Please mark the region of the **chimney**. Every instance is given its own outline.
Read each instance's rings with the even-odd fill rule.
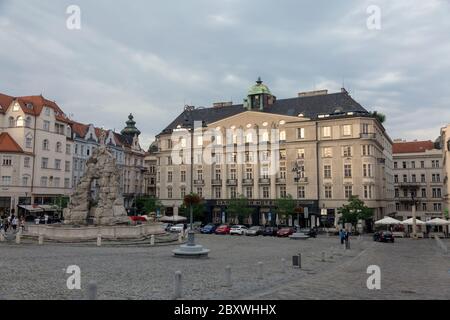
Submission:
[[[300,97],[308,97],[315,96],[326,95],[328,94],[328,90],[316,90],[312,91],[301,92],[297,95]]]

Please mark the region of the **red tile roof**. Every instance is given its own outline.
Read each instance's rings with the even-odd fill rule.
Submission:
[[[23,149],[17,143],[7,132],[2,132],[4,133],[0,133],[0,152],[11,153],[23,153]]]
[[[73,122],[72,127],[72,131],[78,135],[79,137],[84,138],[88,130],[89,126],[81,123],[75,122]]]
[[[406,153],[421,153],[427,151],[425,150],[430,150],[434,149],[434,143],[431,141],[415,141],[411,142],[397,142],[393,144],[393,154]]]
[[[45,99],[42,95],[37,96],[12,97],[0,93],[0,104],[3,108],[0,108],[0,112],[5,112],[10,106],[13,101],[17,100],[22,109],[23,112],[34,116],[39,116],[43,110],[44,106],[46,106],[54,110],[55,114],[55,118],[59,121],[67,123],[71,123],[71,121],[64,113],[58,105],[53,101]]]

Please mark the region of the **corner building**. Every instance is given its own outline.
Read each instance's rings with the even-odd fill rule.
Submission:
[[[246,223],[259,224],[280,222],[292,225],[299,215],[301,226],[332,226],[338,223],[337,208],[345,204],[351,195],[358,195],[375,213],[375,219],[395,212],[392,166],[392,142],[380,121],[353,99],[344,88],[341,92],[329,94],[327,90],[300,93],[296,98],[278,100],[259,78],[255,85],[251,87],[243,104],[217,103],[211,108],[185,107],[184,111],[157,136],[157,170],[156,193],[165,206],[167,215],[177,215],[185,194],[192,192],[200,194],[205,200],[206,222],[233,222],[226,212],[228,201],[242,194],[248,198],[251,206],[255,208],[251,221],[240,221]],[[290,194],[295,199],[297,207],[296,212],[287,222],[274,215],[276,200]],[[186,128],[191,128],[202,124],[191,134],[177,135]],[[194,150],[192,166],[190,159],[190,149]],[[174,162],[174,156],[182,160]]]

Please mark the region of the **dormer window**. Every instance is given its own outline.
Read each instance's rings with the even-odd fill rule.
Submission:
[[[13,111],[15,112],[19,111],[20,106],[19,105],[18,103],[15,103],[13,107]]]

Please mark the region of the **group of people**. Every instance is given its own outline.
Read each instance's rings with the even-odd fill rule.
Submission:
[[[22,228],[23,231],[25,227],[25,219],[23,216],[20,218],[15,215],[12,211],[10,216],[3,215],[0,221],[0,230],[3,230],[5,233],[10,229],[14,230],[12,231],[14,232],[18,231],[18,228]]]

